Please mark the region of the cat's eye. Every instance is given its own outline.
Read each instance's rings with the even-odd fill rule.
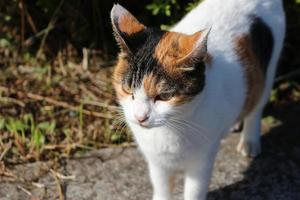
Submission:
[[[166,101],[170,100],[173,96],[173,94],[171,93],[162,93],[158,95],[154,98],[154,102],[159,101]]]
[[[122,87],[123,92],[127,94],[127,95],[131,95],[132,99],[133,100],[134,100],[134,96],[131,88],[126,85],[123,84]]]
[[[132,95],[132,90],[129,86],[128,88],[128,85],[123,84],[122,87],[123,92],[124,92],[129,95]]]

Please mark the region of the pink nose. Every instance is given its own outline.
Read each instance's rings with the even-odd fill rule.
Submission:
[[[146,121],[148,121],[146,120],[150,117],[146,114],[142,115],[135,115],[136,120],[140,123],[142,123]]]

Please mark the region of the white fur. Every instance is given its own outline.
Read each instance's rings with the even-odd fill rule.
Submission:
[[[244,73],[234,49],[233,37],[248,32],[250,26],[249,15],[255,15],[262,18],[272,30],[275,42],[272,57],[267,72],[266,84],[263,96],[253,112],[245,118],[245,126],[238,149],[244,154],[256,155],[260,150],[260,121],[262,110],[268,98],[272,85],[278,59],[282,48],[285,30],[285,18],[281,0],[206,0],[189,13],[171,30],[179,32],[190,34],[203,29],[211,28],[207,45],[208,51],[213,57],[211,65],[206,67],[206,78],[204,90],[188,104],[178,107],[171,106],[164,102],[153,102],[148,99],[142,89],[136,91],[134,101],[130,98],[121,100],[121,104],[124,109],[126,118],[132,130],[136,140],[148,163],[154,190],[153,200],[167,200],[171,198],[170,192],[168,188],[168,181],[174,170],[179,169],[183,170],[185,174],[185,181],[184,196],[185,200],[205,200],[213,164],[221,139],[236,121],[242,109],[245,99],[246,87]],[[150,117],[147,127],[143,127],[137,124],[134,115],[140,112],[146,112]],[[177,122],[169,122],[175,117]]]

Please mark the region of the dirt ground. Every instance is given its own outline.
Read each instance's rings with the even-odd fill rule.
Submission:
[[[136,148],[116,148],[114,149],[104,149],[88,153],[80,157],[60,161],[59,166],[55,166],[52,162],[42,162],[7,166],[6,175],[0,177],[0,200],[51,200],[55,199],[76,200],[150,200],[152,191],[148,177],[146,165],[141,155]],[[300,200],[300,129],[299,122],[300,109],[299,105],[292,105],[282,111],[272,113],[278,121],[272,128],[264,127],[264,134],[262,139],[263,153],[256,159],[245,158],[235,152],[235,148],[240,134],[231,134],[223,141],[216,161],[208,195],[209,200],[223,199],[228,200]],[[182,199],[182,176],[180,175],[177,180],[174,197],[175,200]]]

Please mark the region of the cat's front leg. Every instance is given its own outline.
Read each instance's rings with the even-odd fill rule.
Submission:
[[[150,176],[153,188],[153,200],[170,200],[171,198],[171,187],[170,182],[171,178],[171,174],[170,170],[163,167],[156,163],[148,163],[149,165]]]
[[[187,168],[185,170],[185,176],[184,195],[184,200],[204,200],[206,199],[209,183],[211,176],[214,162],[218,146],[215,146],[213,151],[205,158],[201,158],[194,162],[190,163],[189,164]]]
[[[198,169],[200,170],[194,169],[190,169],[186,172],[185,177],[184,197],[184,200],[205,200],[208,188],[208,184],[211,173],[211,170],[209,169]]]
[[[261,153],[261,143],[260,139],[261,135],[261,117],[263,109],[263,106],[262,108],[258,108],[248,115],[245,119],[245,125],[243,130],[241,134],[241,137],[239,143],[237,147],[237,151],[241,153],[244,157],[245,156],[255,157]]]

